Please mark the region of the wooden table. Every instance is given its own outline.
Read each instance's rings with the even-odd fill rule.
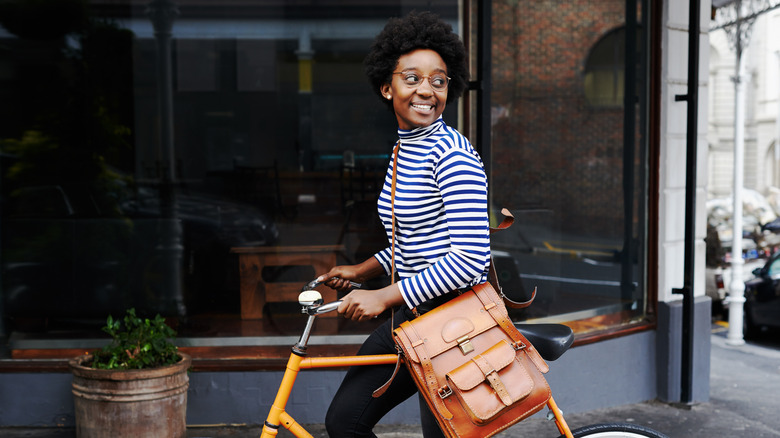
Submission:
[[[344,251],[344,245],[316,245],[314,246],[275,246],[253,247],[237,247],[231,248],[231,252],[239,255],[240,290],[240,306],[242,319],[262,319],[264,306],[269,302],[296,302],[303,286],[308,282],[315,279],[317,275],[328,272],[337,262],[337,254]],[[293,281],[268,281],[262,277],[265,268],[280,267],[300,267],[309,266],[313,268],[314,277],[310,278],[297,278]],[[337,291],[323,286],[319,289],[325,302],[337,300]],[[334,316],[326,313],[323,317]]]

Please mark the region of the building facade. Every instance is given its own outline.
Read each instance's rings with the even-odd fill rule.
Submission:
[[[504,289],[519,300],[538,288],[537,302],[528,310],[511,313],[515,321],[564,323],[576,331],[575,347],[552,364],[548,378],[564,411],[574,412],[653,399],[680,400],[682,304],[673,290],[684,286],[685,214],[695,215],[693,400],[709,398],[709,302],[698,279],[703,278],[706,174],[697,176],[695,209],[686,214],[686,104],[674,99],[687,89],[688,3],[656,1],[439,1],[178,1],[53,2],[38,11],[10,1],[1,15],[0,88],[2,107],[2,327],[5,343],[0,368],[0,418],[2,425],[68,425],[74,422],[66,359],[104,344],[99,329],[106,316],[133,307],[145,314],[161,313],[178,332],[177,344],[193,356],[188,409],[189,424],[263,423],[285,360],[303,325],[295,299],[301,286],[335,263],[358,263],[388,245],[374,210],[396,134],[395,122],[363,79],[362,61],[372,40],[389,17],[429,8],[450,23],[468,47],[473,82],[463,98],[444,112],[445,122],[466,134],[480,153],[489,177],[492,220],[504,206],[514,212],[516,224],[490,242]],[[344,370],[303,373],[291,400],[297,421],[320,423]],[[375,326],[322,317],[314,333],[312,355],[350,354]],[[707,163],[707,68],[699,78],[698,164]],[[383,421],[405,423],[418,421],[417,401],[405,403]],[[709,3],[701,4],[701,66],[708,65]]]
[[[776,196],[776,191],[780,185],[778,138],[780,131],[778,120],[780,116],[780,51],[778,28],[780,21],[780,11],[776,8],[757,17],[752,24],[743,56],[746,72],[746,100],[744,158],[744,187],[757,191],[766,196]],[[711,54],[710,67],[710,97],[708,137],[710,155],[708,189],[711,198],[729,197],[733,189],[735,87],[733,79],[736,75],[736,56],[735,49],[724,29],[718,29],[710,33]]]

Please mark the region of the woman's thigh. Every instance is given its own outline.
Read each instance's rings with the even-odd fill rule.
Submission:
[[[396,365],[382,365],[354,366],[349,369],[330,406],[326,420],[326,425],[331,436],[374,436],[372,430],[380,419],[396,406],[416,393],[417,389],[404,365],[400,364],[398,372],[387,390],[377,398],[373,397],[373,392],[387,382],[393,374]],[[358,355],[387,354],[396,352],[391,333],[389,320],[373,332],[360,348]],[[395,315],[396,326],[405,318],[402,310]]]

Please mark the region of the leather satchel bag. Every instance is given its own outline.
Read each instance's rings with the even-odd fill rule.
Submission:
[[[514,326],[509,317],[501,299],[488,282],[476,286],[444,304],[412,320],[404,322],[393,332],[394,339],[417,386],[437,420],[443,432],[450,437],[489,437],[542,409],[552,394],[544,375],[549,368],[536,350]]]
[[[526,307],[533,301],[534,293],[529,301],[522,303],[512,302],[501,291],[495,270],[491,262],[490,282],[477,285],[434,309],[412,320],[403,322],[393,332],[393,338],[411,375],[442,430],[448,437],[489,437],[542,409],[552,394],[543,374],[550,369],[533,346],[515,327],[508,315],[504,302],[514,308]],[[391,186],[392,254],[395,254],[395,224],[394,209],[397,157],[401,142],[394,149],[395,160]],[[504,208],[505,218],[497,229],[507,228],[513,221],[512,215]],[[375,392],[375,397],[382,393],[389,382]],[[392,276],[395,280],[394,255]],[[501,298],[491,284],[501,292]]]

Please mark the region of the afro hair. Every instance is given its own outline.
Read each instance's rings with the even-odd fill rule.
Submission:
[[[376,37],[364,62],[366,74],[375,93],[381,97],[380,86],[391,82],[393,73],[401,56],[419,49],[429,49],[438,53],[446,64],[450,78],[448,89],[447,103],[451,103],[459,98],[468,85],[469,73],[466,61],[465,47],[450,25],[431,12],[413,12],[402,18],[391,18],[383,29]],[[392,106],[392,102],[382,99],[387,104]]]

